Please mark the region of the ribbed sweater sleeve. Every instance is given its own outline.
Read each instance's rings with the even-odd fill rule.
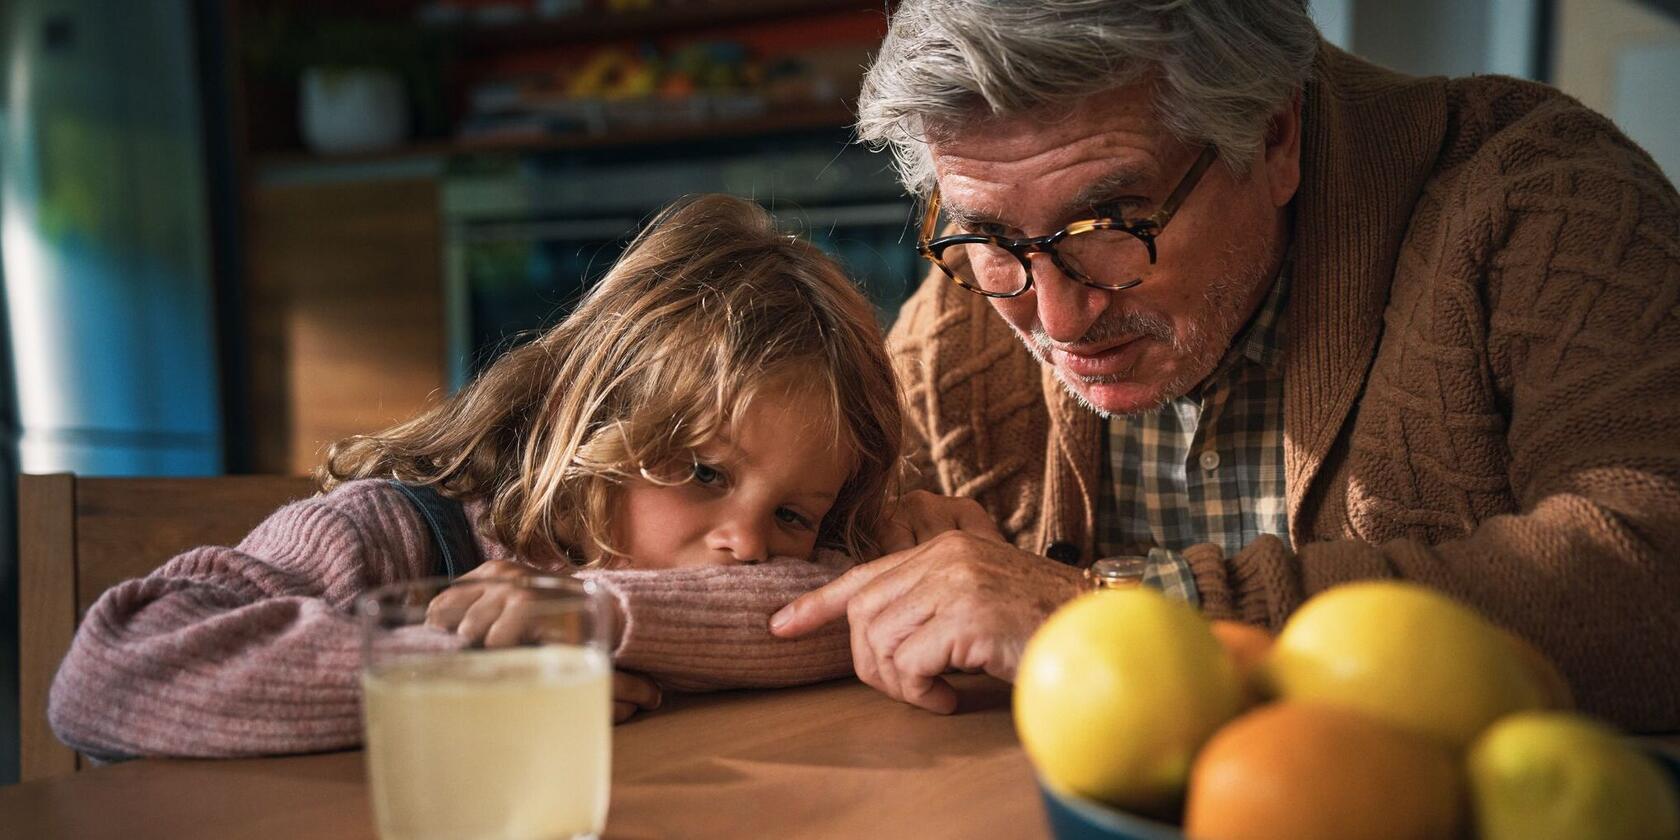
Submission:
[[[202,547],[179,555],[146,577],[124,582],[105,593],[86,614],[57,675],[49,698],[49,721],[63,742],[94,757],[158,756],[233,757],[350,748],[360,742],[360,629],[349,609],[356,596],[378,585],[430,575],[437,564],[431,539],[410,504],[381,481],[351,482],[328,495],[295,503],[277,511],[236,547]],[[843,676],[852,670],[844,623],[800,640],[779,640],[768,633],[768,615],[804,592],[833,578],[849,561],[841,555],[823,555],[816,563],[789,560],[748,567],[659,571],[599,571],[586,573],[602,580],[619,601],[626,622],[615,658],[619,666],[646,674],[667,688],[683,690],[784,686]],[[446,648],[457,644],[454,636],[419,634],[413,644]]]
[[[769,616],[801,594],[825,584],[851,564],[848,556],[822,551],[815,562],[789,558],[747,567],[716,567],[654,571],[610,570],[582,573],[600,579],[618,594],[627,622],[614,660],[620,668],[650,675],[664,688],[688,691],[794,686],[852,674],[848,625],[841,619],[801,639],[780,639],[768,634]]]
[[[147,577],[124,582],[106,592],[89,610],[55,679],[49,702],[49,723],[65,743],[95,757],[162,755],[203,757],[260,755],[341,748],[359,743],[359,629],[348,607],[356,595],[378,584],[423,575],[432,560],[430,550],[404,529],[369,530],[365,524],[399,518],[401,500],[366,485],[282,507],[236,547],[203,547],[179,555]]]

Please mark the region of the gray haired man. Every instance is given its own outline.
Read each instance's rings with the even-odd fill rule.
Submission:
[[[796,601],[774,618],[773,632],[791,636],[846,615],[858,676],[890,695],[941,712],[955,708],[947,670],[982,670],[1009,680],[1026,639],[1052,609],[1081,590],[1080,567],[1101,556],[1148,552],[1151,580],[1216,616],[1277,628],[1307,596],[1350,579],[1413,579],[1464,600],[1557,660],[1585,707],[1635,729],[1680,729],[1680,273],[1680,199],[1652,161],[1604,119],[1548,87],[1506,78],[1408,78],[1361,61],[1321,41],[1301,0],[1212,0],[1166,4],[1100,0],[904,0],[866,81],[859,112],[862,137],[892,150],[908,187],[927,202],[920,249],[935,267],[894,326],[923,491],[908,498],[889,554]]]

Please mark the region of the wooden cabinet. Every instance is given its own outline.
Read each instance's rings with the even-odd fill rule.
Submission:
[[[258,184],[249,193],[246,226],[249,420],[255,473],[304,473],[319,465],[329,444],[348,435],[376,431],[409,416],[443,393],[446,375],[441,232],[436,179],[362,180],[333,183]]]

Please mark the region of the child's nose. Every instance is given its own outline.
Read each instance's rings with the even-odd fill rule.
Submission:
[[[745,516],[737,516],[723,522],[712,532],[710,542],[713,549],[728,552],[735,563],[746,564],[761,562],[766,559],[768,549],[767,536],[762,528]]]

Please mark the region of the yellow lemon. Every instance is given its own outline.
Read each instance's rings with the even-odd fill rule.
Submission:
[[[1211,734],[1243,707],[1243,689],[1234,667],[1204,620],[1194,609],[1153,589],[1106,590],[1082,596],[1055,612],[1028,642],[1017,675],[1014,697],[1015,723],[1026,751],[1047,783],[1057,789],[1143,813],[1166,814],[1179,803],[1194,755]]]
[[[1651,840],[1680,837],[1680,805],[1670,781],[1653,760],[1605,726],[1571,713],[1531,712],[1509,716],[1494,724],[1470,749],[1468,765],[1476,819],[1481,840]]]
[[[1548,707],[1551,694],[1528,661],[1519,654],[1504,631],[1453,599],[1419,585],[1390,581],[1345,584],[1313,597],[1289,619],[1269,654],[1264,667],[1268,683],[1280,698],[1321,702],[1348,707],[1396,725],[1428,734],[1458,748],[1466,745],[1490,723],[1510,712]]]
[[[1540,689],[1545,700],[1544,708],[1567,711],[1575,708],[1572,688],[1556,666],[1550,660],[1528,641],[1501,628],[1509,645],[1530,672]]]

